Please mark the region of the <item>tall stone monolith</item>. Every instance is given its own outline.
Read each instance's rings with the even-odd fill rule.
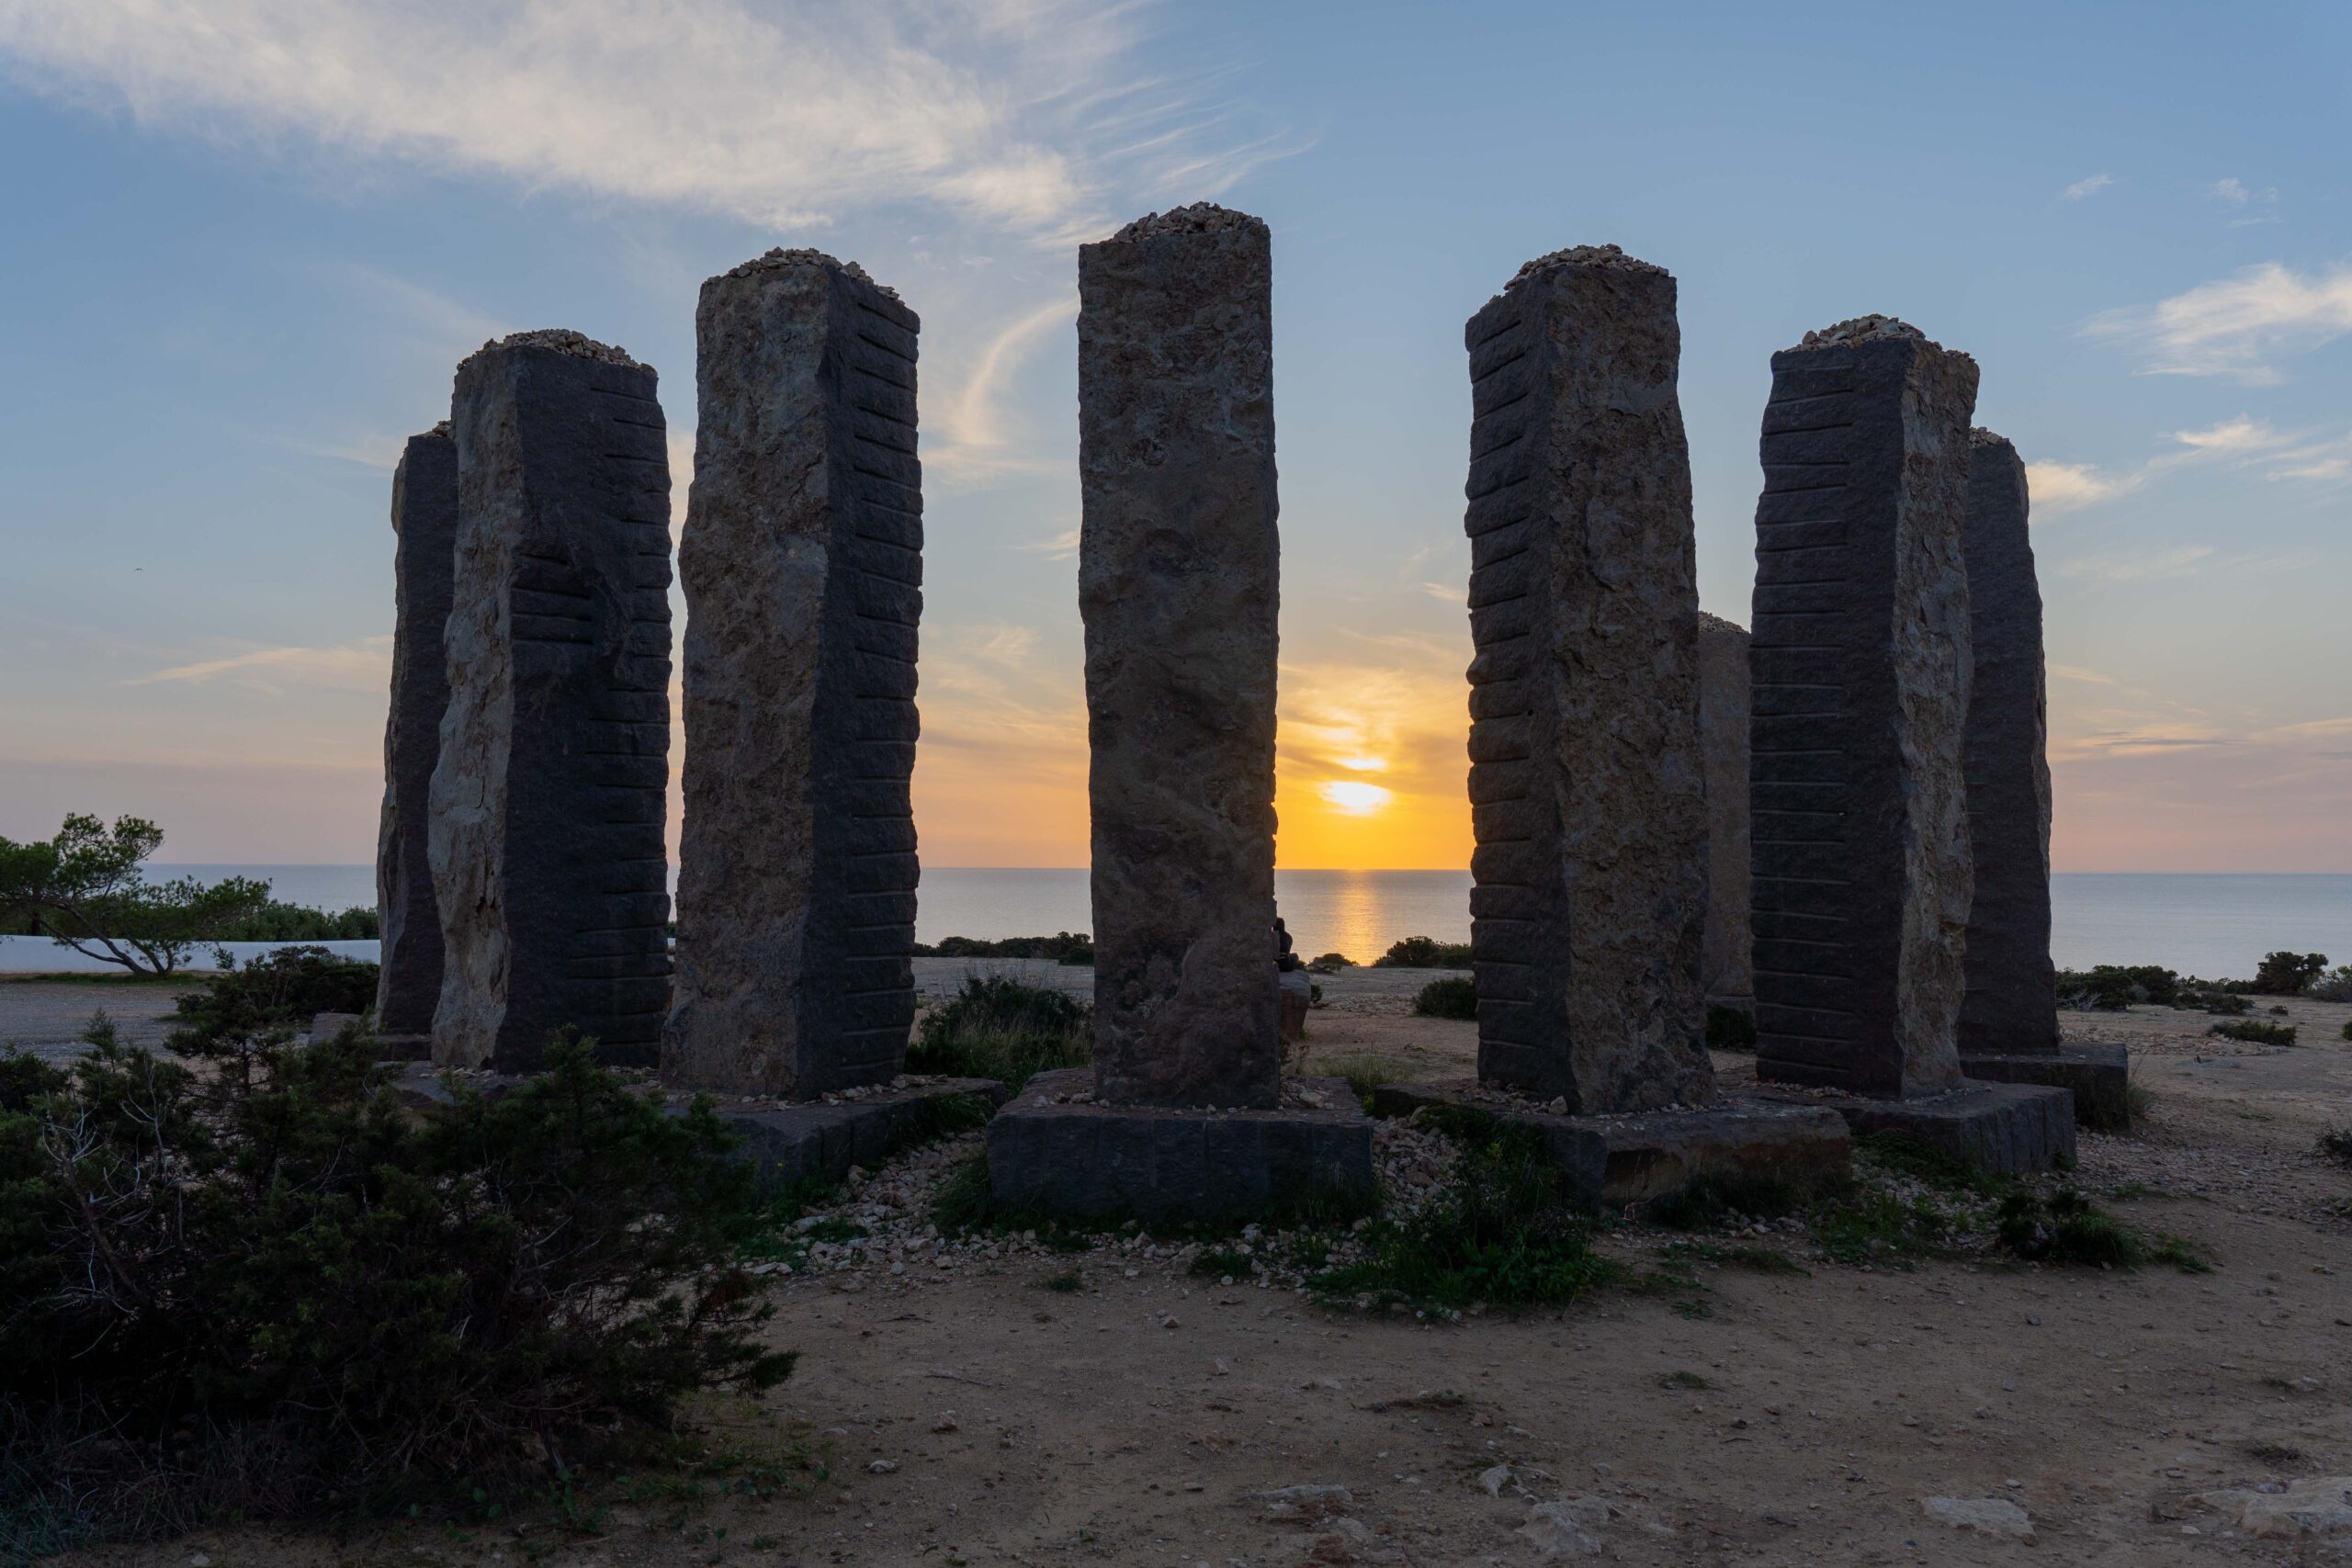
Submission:
[[[1106,1100],[1131,1105],[1269,1107],[1276,1101],[1280,1059],[1276,974],[1267,956],[1273,919],[1273,789],[1279,557],[1272,375],[1271,240],[1263,220],[1204,203],[1146,218],[1080,251],[1079,335],[1082,522],[1080,570],[1089,715],[1097,1092]]]
[[[1709,813],[1709,894],[1702,972],[1703,988],[1710,1002],[1745,1010],[1753,1004],[1753,970],[1749,923],[1751,891],[1749,807],[1749,635],[1746,627],[1702,611],[1699,619],[1700,729]]]
[[[605,1063],[651,1065],[667,1006],[665,808],[671,671],[669,486],[664,423],[653,369],[573,332],[524,332],[486,346],[458,367],[451,411],[461,498],[454,600],[446,637],[449,696],[431,790],[430,851],[445,941],[445,976],[434,1029],[436,1062],[526,1071],[541,1065],[549,1033],[567,1025],[599,1040]]]
[[[455,443],[447,422],[409,439],[393,475],[391,510],[395,546],[395,607],[390,707],[384,745],[385,787],[380,814],[377,880],[381,964],[376,1003],[378,1030],[386,1035],[424,1035],[430,1032],[442,984],[444,949],[428,851],[429,791],[439,747],[439,729],[448,694],[443,637],[452,601],[459,484]]]
[[[1752,641],[1751,779],[1754,946],[1759,1077],[1883,1097],[1938,1095],[1961,1084],[1955,1039],[1972,883],[1962,750],[1970,674],[1969,582],[1962,547],[1977,367],[1893,318],[1866,317],[1817,333],[1772,357],[1773,388],[1763,423]]]
[[[901,1070],[915,1004],[911,971],[918,865],[909,787],[917,736],[916,663],[923,541],[916,403],[917,315],[854,265],[808,251],[776,251],[705,283],[697,312],[698,404],[695,464],[678,559],[688,611],[684,663],[684,761],[675,997],[662,1045],[664,1083],[741,1094],[802,1096],[889,1079]]]
[[[1465,526],[1472,544],[1471,794],[1476,838],[1472,912],[1482,1083],[1565,1103],[1572,1115],[1648,1111],[1712,1099],[1700,966],[1707,906],[1707,807],[1699,733],[1699,628],[1688,447],[1677,395],[1679,342],[1673,276],[1606,245],[1565,251],[1532,261],[1465,326],[1474,407]]]
[[[1973,430],[1964,545],[1969,583],[1973,679],[1964,740],[1964,762],[1974,877],[1965,950],[1965,990],[1958,1026],[1962,1051],[2057,1053],[2060,1036],[2051,954],[2050,849],[2052,791],[2046,751],[2047,720],[2041,602],[2030,532],[2026,470],[2011,443],[1991,431]]]

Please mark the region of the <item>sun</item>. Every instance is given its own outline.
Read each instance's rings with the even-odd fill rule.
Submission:
[[[1317,788],[1323,800],[1336,810],[1349,815],[1361,816],[1370,815],[1387,806],[1393,797],[1390,790],[1383,786],[1354,781],[1338,781],[1320,784]]]

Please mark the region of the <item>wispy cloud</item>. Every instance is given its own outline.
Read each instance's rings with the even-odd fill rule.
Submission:
[[[2143,481],[2140,473],[2116,474],[2092,465],[2042,459],[2027,464],[2029,491],[2034,514],[2068,512],[2100,502],[2129,491]]]
[[[2310,432],[2281,431],[2264,421],[2241,414],[2205,428],[2165,433],[2166,448],[2134,468],[2120,471],[2093,465],[2045,460],[2028,464],[2029,490],[2036,513],[2070,512],[2133,492],[2168,470],[2198,465],[2218,465],[2256,471],[2267,479],[2324,484],[2352,479],[2352,433],[2325,438]]]
[[[2249,552],[2225,553],[2211,545],[2189,545],[2152,552],[2123,552],[2075,558],[2058,567],[2060,576],[2120,583],[2134,583],[2197,577],[2200,578],[2252,569],[2285,570],[2312,564],[2311,557]]]
[[[1024,313],[1001,328],[976,356],[959,389],[948,395],[936,423],[944,439],[923,444],[922,458],[927,473],[956,483],[979,482],[1009,472],[1049,471],[1069,466],[1067,459],[1020,456],[1011,449],[1019,424],[1010,407],[1012,382],[1023,363],[1059,328],[1075,319],[1079,301],[1073,292]]]
[[[2218,181],[2207,187],[2206,194],[2226,205],[2241,208],[2258,203],[2270,205],[2278,200],[2277,187],[2250,188],[2234,175]]]
[[[2047,667],[2047,673],[2053,677],[2091,684],[2111,686],[2118,683],[2114,678],[2098,671],[2084,668],[2051,662]]]
[[[219,658],[164,668],[130,680],[127,684],[141,685],[171,682],[196,684],[221,681],[274,695],[294,686],[368,692],[379,695],[388,689],[392,637],[380,635],[334,647],[262,647]]]
[[[2274,361],[2324,344],[2352,331],[2352,263],[2307,275],[2267,262],[2148,306],[2101,312],[2081,329],[2086,336],[2119,343],[2142,354],[2147,373],[2227,378],[2252,384],[2271,384],[2283,378]]]
[[[2079,180],[2065,187],[2061,198],[2068,201],[2079,201],[2117,183],[2110,174],[2101,173]]]
[[[1073,558],[1078,555],[1082,538],[1080,526],[1072,525],[1046,538],[1015,545],[1011,547],[1018,550],[1043,555],[1048,561]]]
[[[1039,238],[1101,222],[1097,194],[1113,183],[1148,197],[1173,186],[1211,195],[1287,146],[1215,97],[1212,83],[1155,77],[1136,62],[1146,29],[1137,6],[1070,0],[875,0],[847,7],[819,0],[674,0],[654,6],[624,0],[209,0],[200,6],[164,0],[0,0],[0,50],[33,88],[130,113],[142,123],[232,141],[330,151],[601,197],[664,202],[775,227],[818,225],[852,208],[910,200]]]

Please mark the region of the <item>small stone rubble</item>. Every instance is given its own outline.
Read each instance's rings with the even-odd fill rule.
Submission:
[[[503,348],[541,347],[579,357],[626,367],[645,368],[640,363],[618,346],[603,344],[570,329],[537,329],[515,333],[500,339],[486,341],[480,353]]]
[[[1941,348],[1927,340],[1922,331],[1893,316],[1872,313],[1838,322],[1826,328],[1806,332],[1796,349],[1825,348],[1887,339],[1908,339],[1920,342],[1932,348]]]
[[[741,278],[761,271],[777,270],[798,265],[816,265],[832,268],[870,286],[894,300],[901,298],[894,288],[877,282],[855,261],[843,262],[825,252],[807,247],[777,247],[729,269],[722,276],[729,278]]]
[[[1560,266],[1572,265],[1660,276],[1666,276],[1668,269],[1627,254],[1615,244],[1572,246],[1525,262],[1506,287],[1506,292],[1539,274]]]
[[[1252,227],[1265,228],[1263,219],[1209,202],[1200,202],[1148,214],[1126,224],[1112,237],[1114,243],[1157,235],[1203,233]]]

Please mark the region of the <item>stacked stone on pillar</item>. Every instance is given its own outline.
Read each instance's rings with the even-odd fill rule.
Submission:
[[[1472,545],[1470,792],[1474,818],[1473,956],[1478,993],[1479,1077],[1487,1086],[1563,1101],[1569,1114],[1634,1113],[1712,1099],[1700,973],[1707,899],[1707,806],[1700,751],[1698,611],[1688,447],[1676,391],[1679,343],[1672,275],[1609,246],[1586,246],[1533,260],[1465,326],[1474,408],[1465,525]]]
[[[1710,804],[1701,728],[1702,649],[1688,447],[1678,396],[1679,339],[1674,276],[1612,246],[1580,246],[1532,261],[1465,325],[1473,407],[1465,526],[1472,547],[1469,786],[1474,816],[1473,956],[1478,996],[1478,1083],[1384,1086],[1375,1104],[1396,1112],[1432,1103],[1471,1103],[1532,1126],[1583,1198],[1613,1205],[1656,1198],[1713,1174],[1830,1179],[1845,1171],[1849,1140],[1840,1118],[1828,1111],[1721,1102],[1706,1050],[1702,963],[1709,914]]]
[[[1964,548],[1969,583],[1973,674],[1964,742],[1964,767],[1974,873],[1958,1035],[1962,1068],[1973,1078],[2064,1085],[2073,1092],[2078,1122],[2107,1128],[2129,1127],[2128,1055],[2121,1045],[2062,1045],[2051,954],[2050,852],[2052,789],[2046,757],[2047,725],[2042,606],[2029,530],[2029,494],[2026,469],[2010,442],[1988,430],[1973,430]]]
[[[1735,623],[1702,611],[1699,617],[1700,733],[1709,812],[1709,896],[1702,971],[1702,987],[1711,1004],[1747,1011],[1753,1007],[1753,972],[1749,917],[1751,874],[1748,790],[1749,632]]]
[[[918,721],[914,702],[923,537],[916,425],[917,315],[854,265],[808,250],[773,252],[705,284],[697,313],[699,413],[695,471],[679,557],[688,611],[684,677],[685,747],[676,990],[662,1048],[664,1083],[741,1094],[802,1097],[888,1081],[901,1070],[915,1003],[911,969],[918,865],[910,791]]]
[[[431,787],[430,852],[445,942],[444,980],[435,1022],[435,1060],[444,1065],[528,1071],[541,1066],[549,1036],[566,1026],[596,1039],[607,1064],[652,1065],[667,1005],[665,807],[671,671],[669,489],[665,428],[652,368],[573,332],[524,332],[487,345],[458,368],[452,412],[460,499],[455,595],[446,634],[449,694]]]
[[[2036,1099],[2046,1091],[1962,1083],[1956,1041],[1972,880],[1962,750],[1970,675],[1969,585],[1962,544],[1977,367],[1899,321],[1874,315],[1838,324],[1772,357],[1773,389],[1763,423],[1751,654],[1751,813],[1755,980],[1760,1078],[1870,1100],[1917,1102],[1911,1111],[1857,1107],[1848,1118],[1857,1128],[1901,1125],[1980,1163],[2014,1170],[2072,1156],[2072,1109]]]
[[[447,422],[408,440],[392,481],[391,524],[395,536],[395,604],[390,707],[384,746],[385,775],[377,868],[380,947],[376,1017],[379,1039],[406,1054],[425,1055],[443,978],[443,942],[428,850],[429,796],[448,690],[443,639],[452,599],[459,504],[456,446]]]
[[[1361,1200],[1371,1193],[1369,1127],[1342,1083],[1282,1084],[1277,969],[1271,963],[1279,550],[1272,376],[1271,238],[1262,220],[1204,203],[1147,217],[1080,252],[1080,603],[1086,642],[1095,988],[1094,1070],[1043,1075],[990,1124],[991,1189],[1009,1206],[1092,1217],[1193,1218],[1267,1213],[1313,1197]]]

